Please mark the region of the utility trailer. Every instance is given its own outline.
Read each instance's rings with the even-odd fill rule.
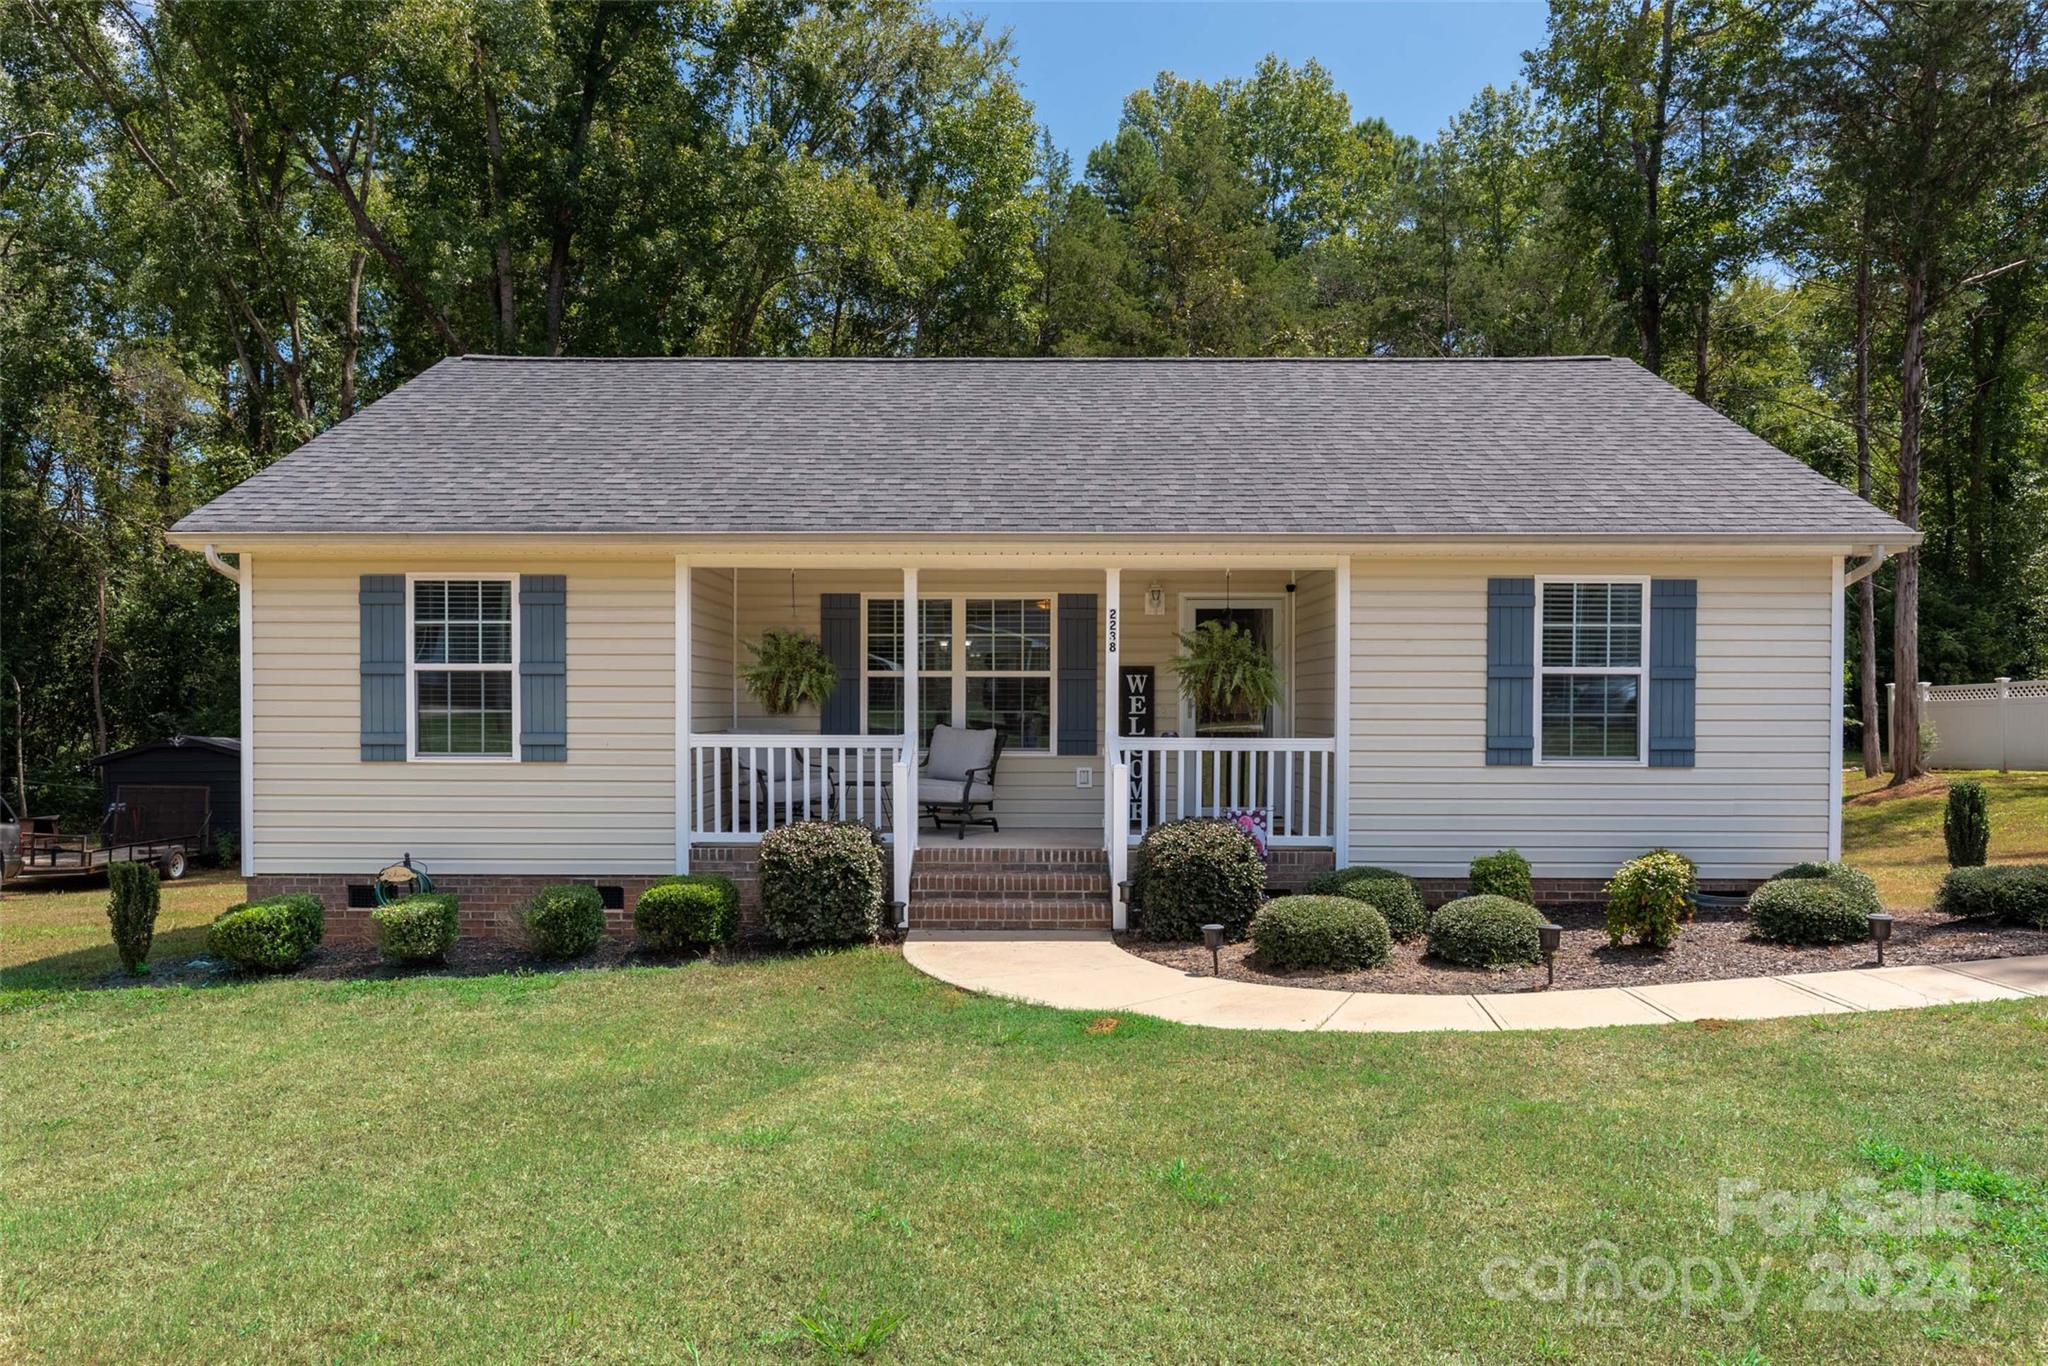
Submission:
[[[165,880],[180,879],[208,839],[210,822],[209,789],[197,786],[122,786],[96,835],[61,835],[40,820],[26,822],[20,834],[20,875],[27,877],[76,876],[102,872],[114,861],[156,862]]]

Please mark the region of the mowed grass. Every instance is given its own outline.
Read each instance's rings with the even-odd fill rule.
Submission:
[[[1885,1175],[1869,1152],[1917,1154],[2010,1181],[2023,1230],[2048,1183],[2048,1000],[1794,1021],[1551,1034],[1344,1037],[1222,1032],[1040,1009],[970,996],[920,976],[887,949],[864,949],[806,958],[577,974],[18,993],[0,1024],[5,1338],[15,1358],[803,1360],[820,1354],[798,1317],[850,1326],[901,1314],[878,1354],[900,1360],[2024,1361],[2048,1354],[2048,1240],[1855,1238],[1825,1218],[1813,1232],[1771,1239],[1750,1219],[1716,1232],[1719,1178],[1802,1192]],[[1511,1269],[1486,1290],[1489,1263],[1562,1257],[1573,1275],[1600,1253],[1619,1260],[1711,1258],[1728,1286],[1714,1301],[1532,1299]],[[1828,1285],[1810,1257],[1968,1257],[1971,1302],[1909,1311],[1808,1309]],[[1733,1269],[1762,1287],[1745,1315]]]
[[[1545,1034],[1326,1036],[1225,1032],[979,999],[920,976],[887,949],[681,968],[351,982],[262,980],[204,988],[76,989],[113,971],[99,887],[0,902],[0,1346],[10,1358],[806,1360],[862,1338],[889,1360],[1869,1361],[2041,1361],[2048,1352],[2048,999],[1859,1016]],[[1966,1229],[1895,1236],[1858,1233],[1834,1211],[1778,1237],[1750,1217],[1716,1229],[1722,1178],[1787,1192],[1841,1192],[1850,1181],[1915,1192],[1924,1178],[1984,1195]],[[1938,794],[1848,808],[1849,858],[1899,886],[1932,888],[1942,867]],[[198,954],[206,919],[241,895],[235,880],[167,886],[159,961]],[[1995,855],[2039,812],[2037,776],[1994,788]],[[1965,1293],[1912,1304],[1918,1256],[1960,1275]],[[1597,1293],[1606,1257],[1637,1278],[1614,1299]],[[1659,1292],[1666,1269],[1688,1267],[1702,1300]]]
[[[1996,863],[2048,863],[2048,772],[1955,771],[1934,773],[1895,793],[1888,788],[1889,774],[1867,780],[1858,769],[1844,773],[1843,858],[1873,876],[1886,904],[1895,908],[1926,907],[1948,869],[1943,824],[1948,785],[1954,780],[1975,779],[1986,788],[1992,832],[1989,861]]]

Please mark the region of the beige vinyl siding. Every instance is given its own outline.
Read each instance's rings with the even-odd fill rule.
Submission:
[[[1306,737],[1327,737],[1335,735],[1336,677],[1336,574],[1332,571],[1301,573],[1292,602],[1294,614],[1294,735]]]
[[[694,731],[722,731],[731,728],[735,706],[735,659],[734,570],[718,568],[695,568],[691,575],[691,726]]]
[[[434,871],[584,875],[664,872],[674,867],[674,561],[535,560],[509,563],[317,561],[258,556],[253,596],[253,764],[255,872],[366,873],[408,851]],[[358,578],[365,573],[562,573],[567,581],[568,757],[565,763],[490,761],[363,762],[360,758]]]
[[[1353,584],[1351,859],[1423,876],[1461,876],[1474,855],[1513,845],[1529,858],[1538,877],[1606,877],[1621,862],[1654,846],[1672,847],[1694,857],[1705,877],[1757,877],[1801,859],[1825,858],[1836,779],[1830,763],[1834,661],[1831,655],[1832,561],[1815,559],[1587,564],[1356,560]],[[1696,767],[1663,769],[1555,764],[1538,767],[1489,767],[1484,763],[1487,578],[1538,573],[1550,577],[1640,574],[1698,580]]]

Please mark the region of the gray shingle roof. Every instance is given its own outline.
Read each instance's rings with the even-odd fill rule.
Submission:
[[[1911,540],[1900,523],[1629,361],[1602,357],[1474,361],[1308,360],[957,360],[935,361],[611,360],[468,357],[447,360],[179,522],[180,534],[379,532],[1146,534],[1757,536]]]

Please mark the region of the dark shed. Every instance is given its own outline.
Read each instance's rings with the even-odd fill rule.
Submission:
[[[108,804],[125,801],[139,808],[164,789],[205,789],[209,812],[208,829],[198,832],[177,831],[164,833],[199,833],[208,840],[222,833],[232,833],[239,844],[241,837],[241,805],[240,740],[228,737],[176,736],[103,755],[92,761],[101,770],[104,800]],[[179,801],[178,808],[188,808],[190,804]]]

